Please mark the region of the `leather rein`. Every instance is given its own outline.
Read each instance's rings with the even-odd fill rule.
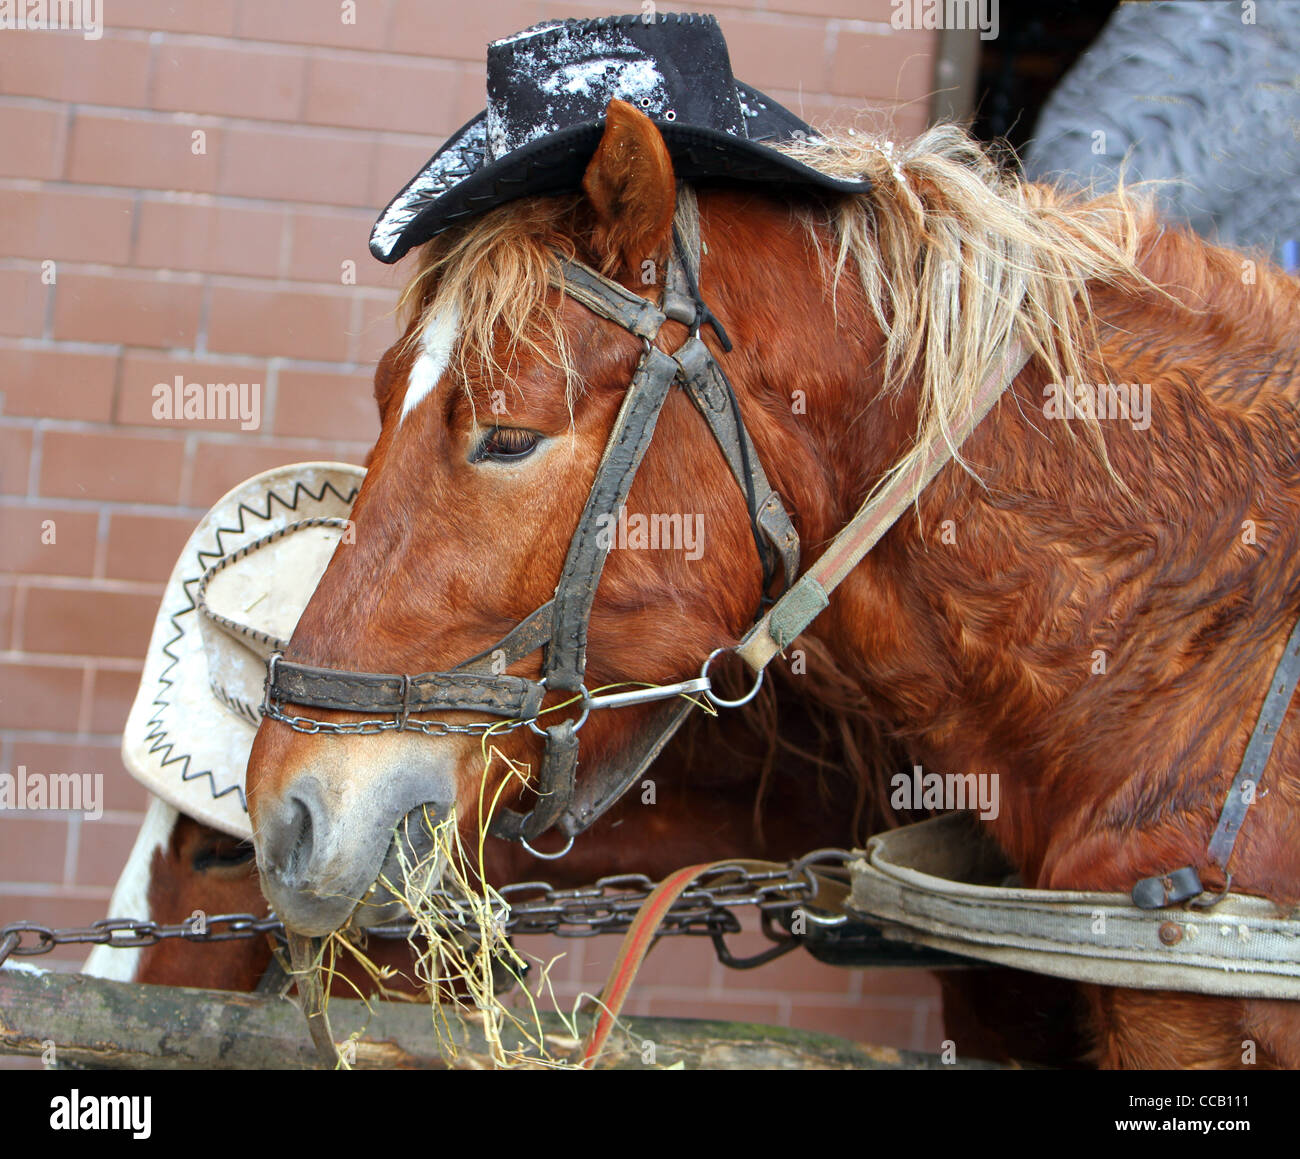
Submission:
[[[539,802],[529,813],[497,809],[489,830],[493,836],[520,842],[535,855],[549,859],[565,855],[576,837],[613,806],[660,753],[702,694],[718,707],[739,707],[759,692],[765,666],[827,606],[830,593],[896,521],[984,417],[1029,359],[1018,340],[1007,344],[947,441],[936,447],[908,474],[894,479],[870,499],[809,570],[799,578],[800,540],[789,515],[763,471],[728,377],[700,336],[702,325],[712,326],[725,353],[732,345],[699,293],[700,243],[698,210],[692,189],[680,185],[662,303],[659,307],[578,261],[562,259],[557,287],[579,304],[640,338],[645,346],[612,429],[553,596],[490,647],[447,671],[399,676],[317,667],[284,660],[279,650],[269,655],[262,714],[304,733],[345,733],[397,730],[490,733],[526,726],[545,738],[544,756],[535,787]],[[783,593],[734,649],[757,675],[752,689],[740,699],[726,700],[714,693],[708,673],[719,647],[705,661],[697,679],[594,694],[584,684],[589,615],[609,548],[599,533],[617,517],[652,438],[659,415],[674,384],[682,387],[706,421],[745,497],[767,592],[779,569]],[[622,762],[577,785],[578,732],[592,710],[663,701]],[[384,713],[391,719],[338,724],[285,713],[285,703],[355,713]],[[573,694],[555,710],[578,704],[579,718],[543,727],[542,700],[549,691]],[[421,713],[474,711],[499,718],[496,722],[462,725],[411,719]],[[540,680],[504,674],[504,668],[543,647],[546,651]],[[671,354],[654,345],[668,319],[688,326],[689,337]],[[541,854],[529,844],[554,826],[568,839],[562,851]]]

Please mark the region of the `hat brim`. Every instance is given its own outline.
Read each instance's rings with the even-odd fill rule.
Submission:
[[[140,685],[123,733],[122,754],[127,771],[153,793],[187,815],[239,838],[252,837],[244,790],[246,765],[257,726],[256,705],[241,711],[218,701],[210,686],[209,659],[194,598],[196,585],[206,569],[221,557],[295,521],[316,516],[346,518],[366,472],[360,467],[337,462],[308,462],[271,469],[241,483],[220,500],[198,524],[171,573],[153,629]],[[292,589],[285,598],[303,608],[313,593],[319,575],[273,575],[267,579]],[[274,553],[262,553],[261,566],[274,567]]]
[[[386,265],[397,262],[412,249],[454,225],[521,197],[552,194],[580,188],[583,176],[604,132],[604,119],[567,127],[516,149],[497,161],[474,165],[472,158],[481,156],[487,113],[481,113],[456,132],[390,203],[371,230],[371,254]],[[815,140],[815,130],[757,90],[737,83],[748,121],[750,140],[709,128],[656,120],[680,180],[717,178],[774,185],[800,185],[846,194],[866,193],[871,187],[870,181],[852,181],[828,175],[779,151],[764,141],[796,139],[801,132]]]

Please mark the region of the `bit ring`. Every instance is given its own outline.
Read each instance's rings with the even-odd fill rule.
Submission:
[[[752,701],[762,687],[765,674],[764,670],[759,670],[756,681],[747,694],[740,698],[732,700],[725,699],[718,696],[713,692],[711,687],[706,689],[704,694],[715,706],[727,708],[740,707]],[[719,648],[711,652],[702,665],[700,675],[702,679],[708,679],[708,670],[714,658],[720,654],[732,650],[725,648]]]

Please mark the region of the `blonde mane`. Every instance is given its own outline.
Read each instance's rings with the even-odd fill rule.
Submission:
[[[892,473],[904,473],[937,442],[952,444],[951,429],[1011,338],[1019,338],[1059,383],[1088,381],[1085,353],[1096,348],[1087,284],[1090,280],[1154,289],[1136,266],[1137,244],[1151,205],[1123,188],[1100,198],[1070,197],[1051,188],[1025,182],[998,165],[984,148],[956,125],[940,125],[901,145],[851,130],[780,146],[782,151],[832,175],[873,181],[870,193],[837,199],[826,211],[799,210],[822,258],[823,272],[836,297],[846,272],[858,280],[870,312],[885,335],[882,390],[895,394],[914,381],[919,394],[916,440]],[[472,363],[509,383],[511,366],[525,352],[564,373],[571,401],[578,385],[551,286],[560,276],[559,255],[573,256],[576,196],[515,201],[439,236],[422,248],[419,268],[402,296],[406,319],[421,317],[413,337],[454,304],[463,322],[458,365],[465,378]],[[1083,417],[1101,455],[1105,455],[1094,418]]]
[[[819,140],[781,145],[782,151],[835,176],[872,180],[869,194],[842,199],[828,214],[805,216],[834,294],[847,271],[857,278],[871,313],[885,335],[881,390],[895,394],[914,381],[918,391],[918,422],[914,444],[879,486],[908,471],[937,443],[946,443],[958,461],[950,432],[1011,339],[1019,339],[1059,383],[1088,381],[1087,354],[1097,348],[1088,281],[1156,289],[1137,267],[1138,241],[1152,206],[1123,187],[1105,197],[1070,196],[1050,187],[1031,184],[998,164],[987,150],[958,126],[945,123],[901,144],[849,130]],[[1095,417],[1081,417],[1104,462],[1105,451]]]

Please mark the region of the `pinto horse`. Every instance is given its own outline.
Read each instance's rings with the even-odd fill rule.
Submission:
[[[756,452],[812,561],[879,487],[947,444],[980,384],[1016,341],[1030,354],[996,406],[788,650],[793,659],[815,645],[832,663],[793,679],[850,682],[856,708],[926,768],[998,778],[1001,806],[987,827],[1028,886],[1128,892],[1137,880],[1191,864],[1211,890],[1225,887],[1204,851],[1300,604],[1296,573],[1300,364],[1300,285],[1162,222],[1126,190],[1088,201],[1008,177],[961,130],[941,126],[897,147],[855,133],[788,146],[807,162],[873,183],[870,193],[840,197],[716,183],[697,188],[703,243],[699,291],[730,338],[730,352],[709,328],[700,335],[729,378]],[[561,291],[562,259],[579,259],[650,302],[659,300],[678,192],[668,151],[650,120],[615,100],[580,193],[512,202],[426,243],[408,292],[409,324],[375,376],[383,427],[353,513],[357,544],[332,560],[284,659],[323,668],[384,673],[443,671],[482,651],[550,597],[627,387],[647,345]],[[287,923],[310,935],[341,926],[379,873],[395,823],[416,804],[455,812],[467,835],[478,833],[482,794],[527,807],[528,795],[472,736],[306,734],[266,719],[254,743],[247,776],[262,884]],[[680,682],[747,632],[767,590],[745,498],[690,398],[670,392],[626,504],[631,513],[696,513],[708,547],[695,561],[673,551],[610,551],[590,609],[587,684]],[[1096,987],[1088,991],[1097,1062],[1110,1068],[1243,1066],[1248,1040],[1258,1066],[1300,1067],[1300,1009],[1290,1003]],[[1232,888],[1292,909],[1300,898],[1300,736],[1293,707],[1279,731],[1266,782],[1232,856]],[[593,713],[582,733],[580,783],[614,764],[654,711],[640,705]],[[1151,401],[1116,414],[1088,403],[1090,384],[1131,384]],[[537,774],[542,745],[527,728],[499,735],[499,752]],[[688,330],[669,321],[653,345],[675,351]],[[514,661],[508,671],[536,680],[537,654]],[[318,718],[345,723],[356,715],[327,709]]]

